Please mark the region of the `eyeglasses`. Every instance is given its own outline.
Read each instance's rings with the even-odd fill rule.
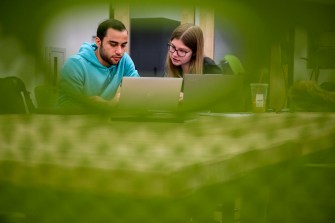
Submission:
[[[167,44],[168,46],[169,52],[172,53],[177,52],[177,55],[181,57],[187,56],[185,55],[188,53],[192,51],[177,50],[176,47],[171,44]]]

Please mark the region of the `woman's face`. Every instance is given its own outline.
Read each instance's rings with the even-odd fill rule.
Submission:
[[[193,53],[191,49],[186,46],[182,41],[177,39],[173,39],[170,44],[169,49],[169,53],[171,61],[175,66],[181,66],[186,65],[190,62]]]

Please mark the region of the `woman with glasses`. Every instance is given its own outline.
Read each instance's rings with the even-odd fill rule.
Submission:
[[[208,57],[204,56],[204,42],[203,33],[200,27],[190,23],[186,23],[177,27],[173,32],[171,36],[170,41],[168,44],[168,51],[166,59],[166,77],[183,77],[183,74],[209,74],[222,73],[222,70],[217,66],[213,60]]]

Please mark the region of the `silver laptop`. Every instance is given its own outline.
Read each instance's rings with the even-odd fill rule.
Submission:
[[[132,77],[123,77],[121,88],[120,99],[118,107],[118,110],[134,112],[157,111],[175,111],[178,107],[182,83],[182,78],[152,77],[140,77],[136,78]]]
[[[184,93],[182,105],[182,110],[186,111],[223,113],[224,112],[245,112],[245,96],[244,77],[243,75],[211,74],[184,74],[184,78],[183,93]]]

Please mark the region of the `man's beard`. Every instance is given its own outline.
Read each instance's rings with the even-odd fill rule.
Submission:
[[[100,56],[104,62],[105,60],[106,64],[107,62],[109,66],[113,65],[113,64],[109,57],[107,57],[103,46],[102,41],[101,44],[99,52]]]

